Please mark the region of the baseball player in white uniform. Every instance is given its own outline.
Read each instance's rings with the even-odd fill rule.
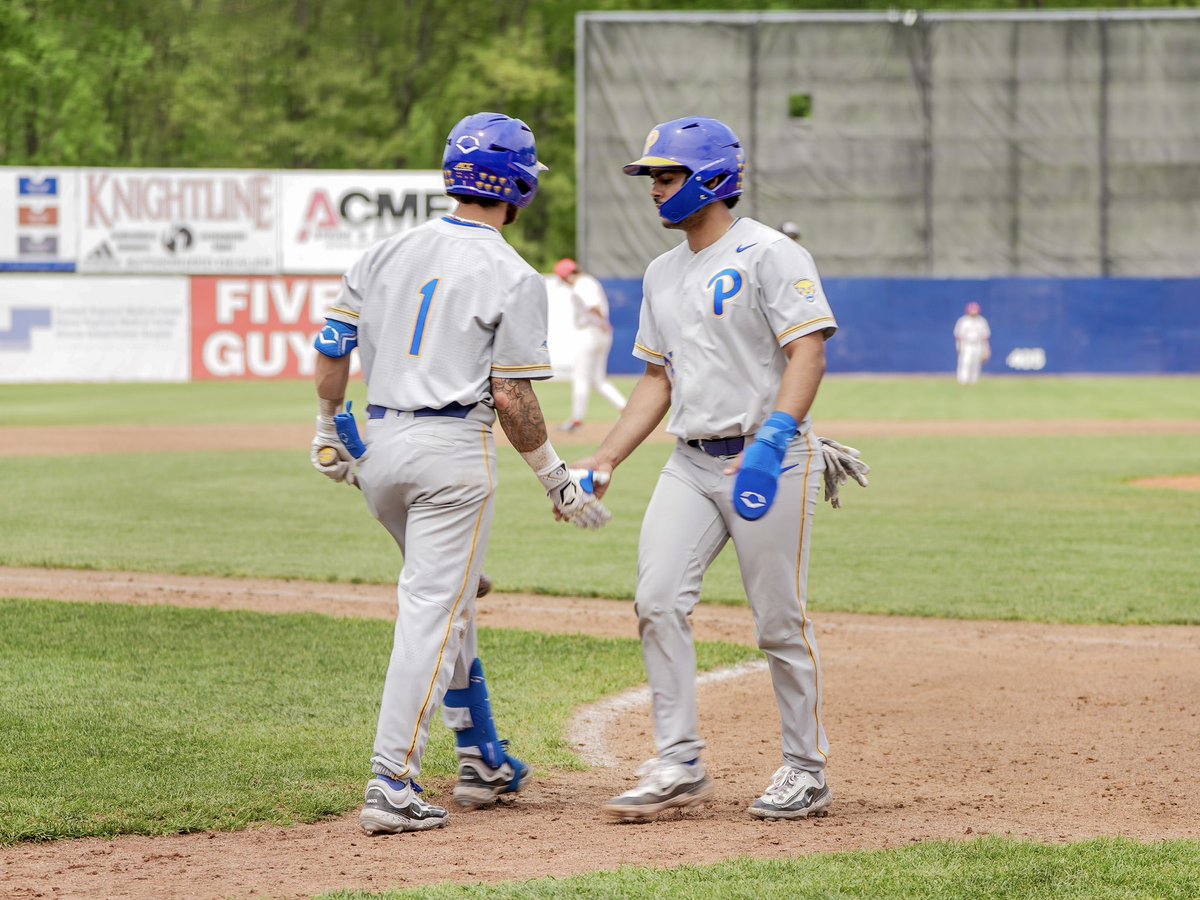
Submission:
[[[336,481],[358,483],[369,509],[396,541],[405,559],[398,585],[398,614],[360,825],[371,834],[438,828],[448,822],[447,810],[424,801],[417,782],[432,715],[444,699],[445,723],[455,731],[460,765],[454,799],[465,807],[485,806],[520,789],[529,770],[497,736],[477,648],[475,601],[491,527],[496,486],[495,446],[491,426],[498,415],[509,439],[542,480],[558,516],[586,528],[601,527],[610,516],[585,485],[591,478],[569,471],[547,439],[543,414],[529,382],[552,375],[546,342],[547,304],[544,279],[503,239],[501,232],[536,195],[540,170],[533,133],[522,121],[494,113],[477,113],[458,122],[447,140],[443,167],[447,193],[460,201],[455,212],[373,246],[352,268],[318,338],[317,391],[320,409],[311,457],[318,470]],[[354,459],[355,443],[333,419],[343,404],[352,347],[359,347],[369,402],[364,455]]]
[[[626,399],[608,379],[607,364],[612,342],[612,332],[607,296],[597,278],[581,271],[574,260],[565,257],[555,265],[555,274],[571,298],[573,318],[578,340],[573,370],[573,388],[572,417],[560,429],[569,432],[581,427],[586,417],[591,393],[596,390],[619,410],[624,410]]]
[[[981,314],[980,304],[973,302],[966,304],[965,314],[957,320],[954,329],[954,337],[958,356],[957,373],[957,383],[964,385],[977,383],[982,367],[990,358],[990,328],[988,322]]]
[[[758,818],[796,819],[825,813],[832,799],[824,776],[829,747],[822,721],[820,664],[813,627],[806,611],[806,586],[814,513],[825,464],[808,414],[825,369],[825,342],[837,328],[810,253],[782,233],[749,218],[735,218],[731,210],[742,191],[743,153],[737,137],[725,124],[711,118],[689,117],[660,124],[649,133],[642,157],[624,167],[625,174],[650,176],[651,194],[664,227],[683,230],[686,240],[648,265],[634,355],[648,364],[623,414],[588,465],[607,472],[619,465],[656,427],[670,408],[668,431],[679,438],[647,508],[640,538],[636,606],[652,700],[657,756],[640,769],[638,785],[605,804],[605,812],[622,819],[646,819],[667,808],[689,806],[713,796],[714,785],[700,757],[705,745],[698,730],[694,652],[689,616],[698,601],[704,573],[728,541],[733,540],[761,647],[765,651],[782,720],[782,759],[766,790],[747,810]]]

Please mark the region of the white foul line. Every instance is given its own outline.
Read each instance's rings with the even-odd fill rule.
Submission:
[[[568,728],[568,740],[583,760],[593,767],[617,767],[620,761],[608,748],[604,740],[605,731],[619,716],[650,705],[651,696],[649,687],[640,686],[582,708],[573,716]],[[706,673],[697,678],[697,687],[738,679],[749,674],[765,671],[767,666],[764,659]]]

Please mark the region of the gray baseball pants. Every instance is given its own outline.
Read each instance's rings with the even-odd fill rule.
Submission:
[[[733,541],[756,628],[757,642],[766,655],[782,723],[783,762],[822,777],[829,749],[821,717],[821,678],[819,657],[812,624],[806,613],[806,589],[813,520],[825,465],[815,437],[805,431],[794,440],[788,450],[774,505],[765,517],[753,522],[741,519],[732,508],[733,476],[722,474],[730,462],[680,442],[662,472],[646,512],[640,540],[636,607],[652,703],[658,757],[682,763],[697,758],[705,745],[699,734],[696,693],[696,661],[689,616],[699,600],[703,575],[728,541]]]
[[[432,718],[448,689],[469,686],[469,668],[477,653],[475,610],[477,584],[483,569],[493,516],[496,475],[494,441],[487,422],[447,417],[414,417],[411,413],[390,411],[383,418],[367,422],[368,454],[359,465],[359,480],[369,509],[396,541],[405,559],[398,583],[398,608],[393,647],[385,682],[372,761],[372,770],[401,780],[418,776]]]

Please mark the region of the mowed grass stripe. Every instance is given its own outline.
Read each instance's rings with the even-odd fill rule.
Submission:
[[[850,898],[908,900],[1128,900],[1132,898],[1187,900],[1200,896],[1200,843],[1181,841],[1141,844],[1128,839],[1108,838],[1055,847],[990,837],[957,843],[929,842],[891,851],[869,851],[818,855],[786,860],[736,860],[709,866],[686,866],[669,869],[624,867],[616,871],[559,879],[551,878],[498,884],[444,885],[381,894],[347,891],[324,894],[320,900],[460,900],[487,900],[620,897],[629,900],[652,900],[666,896],[688,900],[772,900]]]
[[[952,420],[1092,419],[1135,420],[1200,418],[1200,377],[1036,376],[1027,375],[989,376],[968,389],[955,384],[952,372],[942,376],[852,376],[832,374],[825,377],[814,407],[815,419]],[[4,409],[6,426],[78,426],[85,425],[310,423],[315,413],[314,389],[310,380],[201,382],[182,384],[40,384],[0,385],[0,408]],[[571,413],[571,383],[564,380],[534,384],[550,424],[565,420]],[[606,401],[594,395],[589,406],[589,421],[613,422],[618,414]],[[365,415],[365,387],[359,377],[352,379],[348,396]],[[627,397],[637,377],[615,377],[614,381]]]
[[[933,616],[1075,622],[1200,623],[1200,577],[1192,535],[1200,515],[1200,494],[1132,486],[1137,477],[1191,473],[1200,467],[1200,436],[1174,435],[1150,439],[1094,437],[874,439],[857,443],[872,467],[870,487],[843,486],[841,511],[818,505],[809,591],[813,608]],[[295,452],[147,454],[134,467],[121,457],[25,457],[0,460],[7,501],[0,509],[0,564],[393,584],[403,561],[392,540],[370,516],[359,492],[315,476],[302,449]],[[500,485],[487,569],[501,590],[572,596],[631,597],[635,589],[637,544],[645,508],[670,446],[646,445],[622,466],[606,499],[615,516],[610,526],[592,534],[554,522],[541,488],[513,450],[499,449]],[[705,579],[705,601],[745,602],[734,553],[727,547]]]

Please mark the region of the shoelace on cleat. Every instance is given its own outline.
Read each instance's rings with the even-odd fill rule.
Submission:
[[[800,776],[799,770],[788,767],[781,767],[775,774],[768,789],[765,793],[766,797],[773,801],[777,799],[785,799]]]

